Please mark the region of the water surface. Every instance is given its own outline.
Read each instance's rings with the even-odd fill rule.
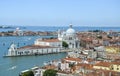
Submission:
[[[14,42],[19,47],[27,45],[29,45],[33,44],[35,39],[42,37],[47,38],[52,37],[50,36],[25,36],[21,37],[0,37],[0,76],[9,76],[7,75],[12,76],[18,76],[20,72],[20,71],[32,68],[32,67],[37,66],[37,65],[42,66],[44,62],[47,62],[51,60],[55,60],[63,58],[66,56],[66,53],[54,54],[47,55],[35,56],[30,56],[14,57],[5,57],[4,59],[3,55],[7,52],[10,45],[10,44]]]

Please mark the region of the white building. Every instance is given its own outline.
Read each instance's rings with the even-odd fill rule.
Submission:
[[[80,53],[72,51],[73,52],[68,52],[68,56],[70,57],[77,58],[80,56]]]
[[[8,56],[14,56],[29,55],[33,55],[44,54],[57,53],[62,51],[60,51],[62,47],[62,42],[60,40],[56,39],[37,39],[34,44],[35,45],[29,45],[18,48],[14,45],[16,44],[13,44],[11,45],[9,50],[8,51]]]
[[[65,63],[67,62],[63,63],[60,63],[60,69],[63,71],[67,70],[70,71],[69,64],[70,63]]]
[[[15,56],[28,55],[32,55],[45,54],[56,53],[60,52],[60,48],[58,47],[45,46],[35,45],[30,45],[21,47],[17,49],[16,49],[14,44],[13,43],[8,51],[8,56]]]
[[[18,28],[16,28],[16,30],[14,32],[15,35],[19,36],[23,36],[23,31]]]
[[[59,30],[58,33],[58,38],[60,41],[64,41],[68,44],[68,48],[80,48],[80,41],[78,39],[75,31],[72,27],[72,25],[70,25],[69,29],[68,29],[65,31],[63,31]]]
[[[11,56],[15,55],[16,53],[17,48],[15,44],[13,44],[9,47],[11,48],[8,50],[8,55]]]
[[[37,39],[34,44],[37,45],[50,46],[57,47],[61,47],[62,49],[62,41],[61,41],[57,39],[46,39],[40,38],[42,39]]]

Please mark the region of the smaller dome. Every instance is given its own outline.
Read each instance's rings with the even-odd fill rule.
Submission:
[[[66,32],[66,34],[75,34],[75,30],[71,28],[69,28]]]
[[[74,35],[76,33],[74,29],[73,30],[72,25],[70,25],[70,28],[66,31],[66,35]]]

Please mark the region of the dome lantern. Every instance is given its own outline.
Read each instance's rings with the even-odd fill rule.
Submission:
[[[72,28],[72,24],[71,23],[69,27]]]

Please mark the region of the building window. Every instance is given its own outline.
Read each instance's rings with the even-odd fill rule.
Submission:
[[[116,69],[119,70],[119,68]]]
[[[72,37],[69,37],[69,40],[72,40]]]
[[[40,50],[37,50],[37,54],[38,52]]]
[[[42,48],[42,52],[43,54],[43,50]]]
[[[56,49],[56,52],[58,52],[58,49]]]
[[[113,70],[115,68],[110,68]]]
[[[48,50],[47,48],[47,52],[48,54]]]

